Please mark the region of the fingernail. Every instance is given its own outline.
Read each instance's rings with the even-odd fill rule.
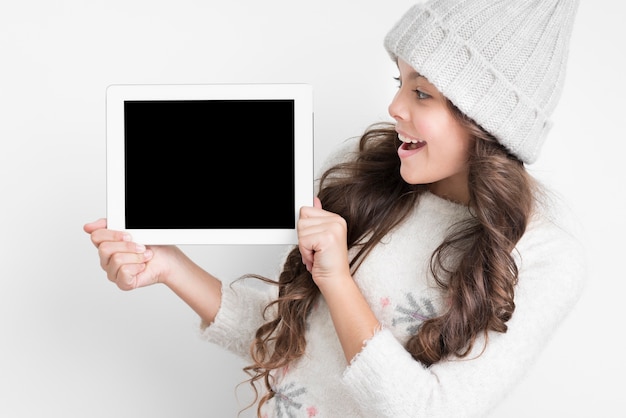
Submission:
[[[130,242],[132,239],[131,235],[126,233],[123,236],[123,241],[125,241]]]
[[[136,251],[139,252],[143,252],[147,249],[146,248],[144,245],[140,244],[136,244]]]

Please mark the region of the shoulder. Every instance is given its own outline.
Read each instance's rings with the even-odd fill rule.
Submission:
[[[520,241],[518,248],[525,248],[525,252],[536,252],[532,249],[538,247],[551,247],[556,254],[562,254],[572,250],[577,254],[584,253],[583,236],[582,226],[574,210],[564,198],[552,191],[546,190],[538,200],[535,210],[528,225],[527,230]]]
[[[553,300],[558,299],[565,305],[572,305],[580,296],[584,288],[587,277],[587,252],[585,247],[582,227],[574,211],[564,199],[552,192],[546,192],[545,197],[541,199],[524,235],[517,245],[515,255],[519,270],[519,291],[523,293],[532,289],[538,289],[552,296]]]

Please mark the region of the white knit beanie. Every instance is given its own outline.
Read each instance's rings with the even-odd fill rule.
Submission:
[[[551,125],[550,117],[560,97],[564,80],[571,31],[579,0],[430,0],[411,7],[385,37],[385,47],[394,61],[400,57],[426,78],[464,113],[493,135],[513,154],[526,163],[534,163]]]

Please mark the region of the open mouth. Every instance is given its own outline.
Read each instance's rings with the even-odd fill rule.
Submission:
[[[426,145],[426,141],[408,138],[401,134],[398,134],[398,139],[404,143],[401,146],[402,149],[409,150],[413,150],[421,148]]]

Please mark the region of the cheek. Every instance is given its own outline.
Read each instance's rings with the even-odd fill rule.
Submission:
[[[451,157],[455,160],[461,162],[467,161],[469,155],[469,151],[470,137],[463,132],[453,131],[449,131],[449,133],[446,141],[446,147],[450,152]]]
[[[449,126],[437,132],[439,134],[436,148],[437,158],[442,158],[441,163],[447,167],[447,169],[455,172],[464,171],[467,167],[472,140],[470,135],[467,130],[461,127],[458,124],[448,125]]]
[[[463,127],[458,121],[454,120],[452,132],[456,141],[458,147],[466,157],[469,155],[470,149],[473,142],[472,136],[467,128]]]
[[[461,133],[456,136],[454,141],[450,145],[451,149],[453,149],[454,155],[455,164],[459,170],[463,170],[467,168],[470,150],[471,141],[472,141],[469,135]]]
[[[442,147],[453,162],[466,161],[469,151],[471,141],[471,137],[467,129],[461,125],[459,121],[443,106],[432,109],[423,109],[413,112],[412,117],[412,125],[421,138],[429,142],[438,148]]]
[[[432,140],[444,138],[456,133],[459,127],[458,122],[449,111],[444,103],[435,103],[427,106],[423,106],[418,109],[414,109],[412,113],[412,121],[415,128],[427,141],[429,138]]]
[[[435,138],[441,134],[437,133],[441,130],[443,126],[441,118],[436,112],[421,111],[419,112],[415,112],[412,116],[412,125],[421,138],[422,139],[427,140]]]

